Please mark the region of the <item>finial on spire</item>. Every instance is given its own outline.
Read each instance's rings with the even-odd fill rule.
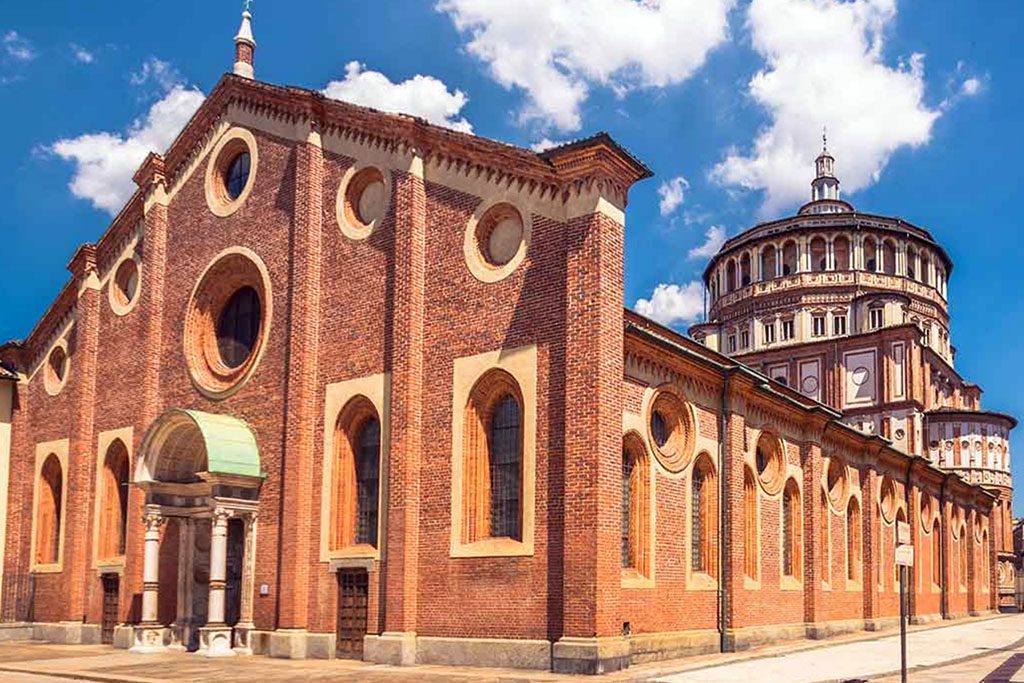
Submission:
[[[256,43],[252,32],[251,21],[252,16],[250,12],[251,0],[245,0],[242,15],[242,21],[235,39],[235,60],[233,72],[237,75],[250,79],[254,78],[253,60]]]
[[[822,136],[823,144],[823,151],[827,153],[827,126],[823,126],[823,132]]]

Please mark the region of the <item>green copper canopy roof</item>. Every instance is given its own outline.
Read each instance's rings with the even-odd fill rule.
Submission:
[[[261,479],[265,476],[261,470],[259,452],[254,434],[246,422],[230,415],[208,413],[196,410],[172,409],[163,413],[151,426],[142,442],[135,481],[186,482],[197,481],[201,473],[241,476]]]
[[[207,455],[207,471],[211,473],[242,475],[256,477],[261,477],[259,452],[254,436],[247,423],[229,415],[215,414],[192,410],[183,410],[193,421],[200,431],[205,442]]]

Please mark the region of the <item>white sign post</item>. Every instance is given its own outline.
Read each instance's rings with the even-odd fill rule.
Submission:
[[[906,623],[906,608],[905,585],[907,568],[914,565],[914,548],[910,543],[910,525],[904,522],[899,522],[897,526],[895,554],[894,555],[895,564],[899,567],[900,613],[901,672],[901,683],[907,683]]]

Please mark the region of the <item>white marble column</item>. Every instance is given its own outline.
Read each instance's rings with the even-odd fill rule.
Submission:
[[[166,520],[157,510],[147,510],[143,519],[145,525],[143,571],[142,619],[140,624],[135,630],[134,643],[130,650],[134,652],[154,652],[166,649],[167,643],[167,629],[158,622],[159,558],[160,536],[160,528]]]
[[[227,561],[228,520],[232,513],[222,508],[216,508],[211,519],[212,525],[211,534],[209,587],[207,625],[201,630],[202,650],[206,656],[229,656],[237,654],[231,649],[232,629],[225,624],[225,596]]]
[[[253,606],[255,562],[256,528],[257,513],[252,511],[244,516],[244,544],[243,571],[241,585],[240,608],[240,618],[234,629],[235,641],[234,651],[239,654],[252,655],[252,632],[256,629],[253,620]]]

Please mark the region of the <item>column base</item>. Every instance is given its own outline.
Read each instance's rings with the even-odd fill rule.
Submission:
[[[215,657],[236,656],[237,653],[232,649],[232,628],[225,625],[218,625],[214,626],[204,626],[199,629],[200,638],[199,653],[207,657]]]
[[[554,643],[552,653],[552,670],[558,673],[566,673],[595,675],[617,671],[628,668],[630,661],[630,645],[627,638],[619,636],[602,638],[564,637]]]
[[[255,625],[251,623],[237,623],[234,628],[234,639],[235,645],[232,649],[239,655],[253,655],[252,641]]]
[[[379,635],[368,635],[364,637],[363,659],[370,662],[398,666],[407,666],[416,664],[417,641],[415,632],[386,632]]]
[[[169,628],[159,624],[142,624],[134,627],[133,640],[133,645],[129,648],[129,652],[142,653],[165,652],[171,641],[171,632]]]

